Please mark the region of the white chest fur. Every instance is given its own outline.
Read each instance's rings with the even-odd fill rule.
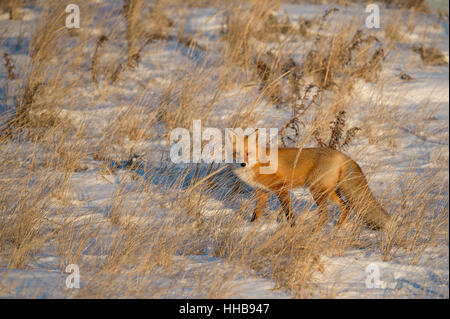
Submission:
[[[269,189],[265,186],[263,184],[259,183],[255,180],[254,171],[252,167],[248,165],[242,168],[239,164],[239,166],[233,167],[233,173],[239,178],[247,184],[253,188],[258,189],[263,189],[267,191],[269,191]]]

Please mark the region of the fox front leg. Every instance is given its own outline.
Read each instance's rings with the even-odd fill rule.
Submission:
[[[281,205],[283,212],[284,212],[287,219],[291,226],[291,227],[295,226],[295,218],[293,213],[292,206],[290,198],[290,194],[288,190],[286,189],[281,189],[277,194],[278,199]]]
[[[261,217],[263,211],[268,201],[269,195],[266,191],[260,189],[256,189],[255,193],[256,201],[255,209],[251,219],[251,223],[252,222]]]

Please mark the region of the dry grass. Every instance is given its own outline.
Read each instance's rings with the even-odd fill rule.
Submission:
[[[373,100],[373,111],[364,117],[365,123],[345,122],[356,118],[353,96],[355,83],[363,80],[378,86],[385,56],[392,47],[369,33],[354,27],[330,28],[327,21],[335,10],[324,11],[314,19],[297,23],[275,15],[281,3],[269,1],[214,3],[223,13],[223,25],[215,44],[202,45],[201,34],[185,34],[182,27],[173,21],[185,21],[196,5],[176,1],[149,3],[137,0],[127,0],[103,20],[96,19],[97,4],[83,6],[85,28],[72,35],[63,26],[65,1],[48,0],[30,42],[30,61],[24,70],[16,70],[8,54],[3,56],[10,80],[18,81],[13,115],[0,136],[2,160],[0,164],[0,265],[6,269],[29,268],[41,253],[56,256],[61,273],[69,263],[79,264],[83,272],[83,287],[75,293],[64,290],[63,296],[84,298],[199,297],[220,298],[233,296],[233,282],[244,270],[252,269],[258,276],[275,281],[278,288],[284,288],[295,298],[316,296],[329,297],[331,292],[317,290],[313,283],[315,274],[324,271],[321,255],[338,256],[353,248],[368,248],[379,252],[384,260],[391,260],[400,251],[407,254],[412,264],[417,263],[427,248],[439,245],[448,234],[448,182],[441,179],[448,170],[448,159],[437,143],[430,161],[436,170],[403,173],[376,196],[395,219],[386,231],[370,238],[357,218],[351,219],[344,229],[330,228],[327,232],[312,233],[316,216],[312,202],[296,202],[297,226],[291,229],[282,218],[275,228],[267,229],[263,222],[248,227],[247,221],[253,210],[253,195],[225,171],[203,184],[195,184],[219,167],[193,164],[188,169],[174,166],[166,156],[167,148],[161,152],[159,162],[149,155],[145,166],[136,166],[132,156],[136,153],[157,153],[159,149],[149,150],[147,142],[164,141],[172,128],[181,127],[191,129],[193,120],[201,119],[204,126],[243,127],[264,123],[270,125],[260,105],[290,114],[280,129],[285,144],[322,144],[342,150],[358,140],[357,157],[375,147],[394,147],[402,132],[395,123],[411,124],[417,121],[395,113],[381,100]],[[179,66],[163,79],[145,78],[142,84],[134,76],[144,55],[151,55],[154,69],[164,70],[164,62],[158,62],[158,49],[171,45],[186,49],[186,65]],[[97,180],[113,190],[106,199],[96,200],[97,193],[78,195],[74,175],[94,169]],[[100,105],[116,97],[114,89],[126,89],[129,83],[138,83],[132,100],[121,100],[113,115],[98,115],[87,105]],[[226,259],[228,267],[192,269],[188,258],[206,255]],[[218,118],[224,100],[233,98],[237,91],[248,99],[237,102],[233,111]],[[310,39],[300,60],[294,54],[293,42]],[[279,208],[270,203],[263,220],[276,223]],[[384,35],[390,42],[401,39],[398,27],[393,25]],[[437,54],[421,47],[419,52],[425,64]],[[386,171],[365,162],[369,175]],[[14,289],[0,281],[0,294],[10,294]],[[424,2],[401,1],[402,6],[420,8]],[[432,136],[439,141],[448,141],[448,132]],[[111,30],[102,25],[109,17],[116,22]],[[101,116],[108,116],[107,125],[99,125]],[[209,213],[214,202],[225,203]],[[195,53],[207,58],[195,60]]]
[[[448,66],[448,62],[444,55],[440,50],[435,47],[427,47],[420,45],[412,47],[412,50],[420,55],[422,62],[427,65],[440,66]]]

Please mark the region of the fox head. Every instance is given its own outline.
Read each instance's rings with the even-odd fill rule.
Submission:
[[[277,139],[278,135],[276,135],[275,144],[271,135],[271,145],[269,154],[269,158],[267,155],[266,138],[265,131],[260,135],[258,129],[253,131],[249,134],[243,134],[243,132],[229,132],[232,134],[226,134],[226,144],[228,151],[232,156],[231,162],[237,162],[243,167],[252,166],[257,163],[261,164],[261,173],[270,174],[275,172],[278,166],[278,150]]]
[[[226,135],[227,139],[226,144],[228,150],[232,155],[232,162],[237,162],[243,167],[257,162],[257,154],[258,150],[257,141],[258,132],[257,130],[252,133],[248,135],[241,134],[232,132],[232,133]]]

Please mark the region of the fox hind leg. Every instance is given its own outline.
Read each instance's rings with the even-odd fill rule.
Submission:
[[[328,191],[321,190],[314,188],[310,190],[312,194],[312,195],[315,202],[318,207],[319,213],[319,219],[313,231],[316,232],[320,230],[324,227],[327,222],[329,218],[329,213],[327,205],[328,200],[332,192]]]
[[[292,210],[292,206],[289,191],[286,189],[282,189],[277,193],[277,197],[280,202],[280,203],[285,214],[287,219],[291,226],[295,226],[295,222],[294,215]]]
[[[333,202],[339,207],[341,212],[340,217],[337,223],[337,226],[340,227],[344,224],[348,216],[350,208],[348,204],[343,200],[338,189],[336,191],[331,193],[330,197]]]

